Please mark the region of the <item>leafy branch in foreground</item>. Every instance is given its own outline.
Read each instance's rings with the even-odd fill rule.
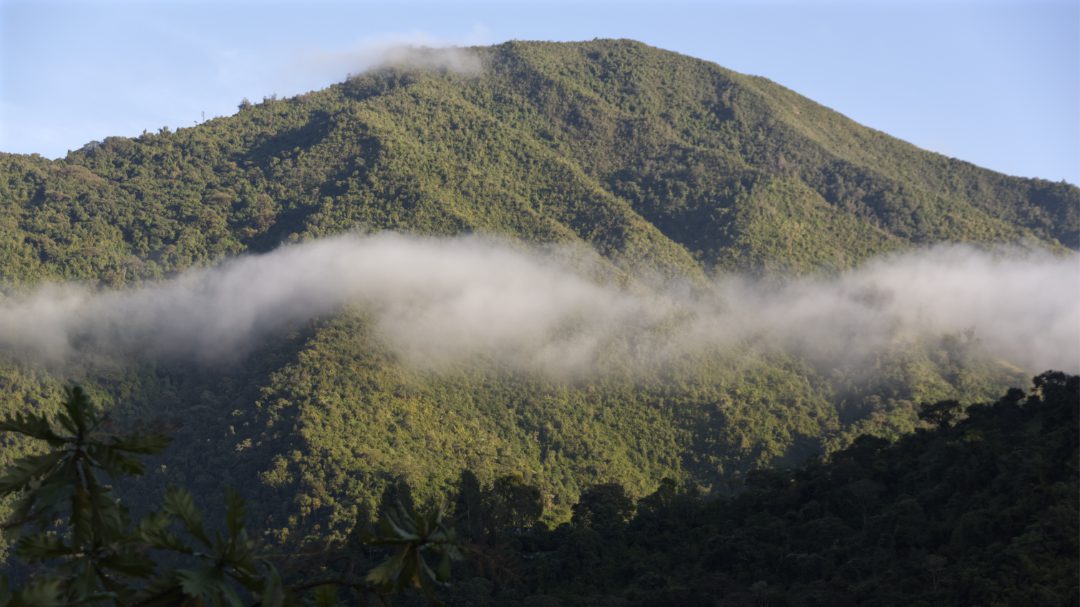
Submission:
[[[419,590],[429,599],[437,603],[432,584],[449,582],[451,561],[460,559],[461,555],[454,541],[454,531],[448,526],[443,506],[426,513],[414,512],[406,508],[399,501],[384,513],[379,522],[378,533],[365,537],[367,544],[394,546],[399,549],[392,557],[373,569],[367,574],[366,581],[379,591],[386,594],[396,594],[411,588]],[[426,555],[440,559],[434,570],[426,559]]]
[[[398,547],[397,552],[362,579],[303,582],[289,589],[272,563],[258,554],[257,545],[244,526],[245,503],[234,491],[227,491],[224,529],[209,531],[191,493],[179,488],[168,488],[161,508],[133,524],[126,508],[112,494],[112,487],[101,480],[102,473],[112,479],[143,474],[145,468],[137,456],[157,454],[169,444],[169,438],[157,432],[111,433],[107,418],[99,412],[80,387],[68,389],[60,412],[53,421],[43,414],[20,413],[0,421],[0,431],[14,433],[46,443],[47,452],[18,458],[0,477],[0,495],[18,495],[13,514],[3,525],[3,530],[15,539],[14,555],[32,567],[30,578],[14,591],[6,580],[0,582],[0,606],[52,606],[98,604],[145,606],[222,604],[271,606],[302,605],[301,591],[312,589],[315,605],[335,605],[337,586],[382,598],[414,587],[435,602],[432,584],[448,580],[450,561],[459,558],[441,508],[426,514],[413,513],[400,505],[382,516],[380,533],[370,535],[369,543]],[[436,570],[427,565],[425,554],[442,558]],[[166,562],[183,564],[174,568],[162,565]]]

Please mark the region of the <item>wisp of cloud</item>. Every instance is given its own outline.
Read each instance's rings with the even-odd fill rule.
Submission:
[[[467,48],[445,41],[421,35],[410,35],[370,39],[348,50],[326,51],[310,54],[298,62],[305,72],[323,72],[328,79],[335,80],[350,74],[354,75],[381,68],[446,71],[468,76],[478,76],[482,70],[482,62],[478,54]]]
[[[1080,256],[1012,251],[981,251],[965,246],[946,246],[881,258],[840,276],[797,279],[781,284],[723,275],[707,288],[649,287],[645,281],[597,282],[597,264],[568,263],[567,251],[545,252],[476,237],[434,239],[385,234],[364,237],[349,235],[283,247],[267,254],[244,256],[209,269],[192,270],[170,280],[131,289],[106,291],[65,284],[47,285],[0,301],[0,351],[55,364],[104,357],[163,357],[215,363],[237,360],[262,341],[302,322],[354,307],[370,317],[381,340],[409,364],[436,369],[465,361],[496,360],[517,370],[560,375],[602,372],[608,360],[651,367],[689,355],[745,347],[777,348],[822,364],[853,363],[899,343],[970,331],[994,355],[1032,371],[1080,369]]]

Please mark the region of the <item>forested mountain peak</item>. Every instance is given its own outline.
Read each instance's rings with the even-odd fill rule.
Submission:
[[[784,277],[841,274],[879,255],[943,243],[1008,244],[1058,253],[1080,247],[1080,189],[1068,184],[1006,176],[925,151],[854,122],[774,83],[629,40],[601,40],[578,43],[516,42],[468,49],[411,51],[329,88],[290,98],[241,103],[237,113],[188,128],[94,142],[60,160],[0,153],[0,286],[4,304],[43,283],[81,282],[109,293],[159,281],[242,254],[348,233],[395,232],[432,237],[480,234],[516,245],[559,245],[589,251],[610,283],[632,275],[695,285],[723,272]],[[987,352],[974,332],[899,340],[850,365],[821,365],[797,352],[760,350],[750,337],[722,352],[684,357],[660,371],[548,381],[495,366],[438,373],[410,367],[387,343],[368,309],[321,310],[257,344],[237,364],[207,367],[150,356],[58,370],[37,365],[5,347],[0,373],[5,411],[50,408],[70,378],[121,417],[160,419],[177,428],[176,439],[148,485],[178,483],[212,494],[225,482],[252,498],[260,528],[279,541],[340,532],[375,506],[382,489],[406,478],[423,498],[438,495],[467,467],[485,483],[512,472],[542,489],[547,522],[564,521],[584,487],[615,480],[640,497],[668,476],[720,493],[736,490],[750,469],[804,460],[841,447],[862,431],[893,437],[917,427],[916,406],[923,400],[988,398],[1033,369],[1018,370],[1012,352]],[[858,293],[871,309],[880,294]],[[94,340],[79,332],[76,347]]]
[[[114,283],[147,278],[247,250],[268,250],[283,242],[360,228],[443,234],[486,232],[548,242],[584,241],[604,255],[681,274],[704,270],[796,271],[847,268],[878,253],[938,242],[1035,242],[1080,247],[1080,190],[1068,184],[1008,177],[917,148],[865,127],[767,80],[738,74],[709,63],[623,39],[576,43],[510,42],[491,47],[416,51],[329,88],[293,98],[242,104],[239,113],[194,127],[95,142],[57,161],[8,154],[2,157],[5,240],[2,278],[19,283],[40,278],[95,277]]]

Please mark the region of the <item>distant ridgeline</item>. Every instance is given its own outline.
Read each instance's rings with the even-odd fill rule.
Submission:
[[[1059,253],[1080,247],[1080,189],[1068,184],[1009,177],[928,152],[865,127],[769,81],[626,40],[581,43],[508,43],[474,50],[480,70],[383,68],[299,97],[243,105],[237,114],[184,129],[104,140],[53,162],[36,156],[0,155],[0,284],[7,295],[62,280],[122,289],[236,256],[350,231],[393,231],[424,235],[486,234],[517,243],[583,245],[600,254],[600,272],[616,278],[646,273],[663,280],[705,281],[716,271],[782,276],[837,273],[881,254],[939,243],[1012,244]],[[752,469],[798,463],[844,446],[863,432],[894,439],[916,429],[918,403],[954,398],[967,402],[989,399],[1044,369],[1019,369],[1008,352],[981,352],[975,340],[958,334],[892,348],[852,366],[822,367],[798,356],[741,345],[730,352],[689,358],[650,374],[633,370],[559,381],[488,365],[435,373],[411,368],[381,341],[364,309],[352,308],[293,326],[235,363],[209,367],[192,361],[149,358],[40,364],[11,347],[0,366],[0,412],[55,408],[68,381],[78,381],[122,423],[150,422],[167,426],[176,440],[124,502],[145,507],[170,484],[185,486],[214,504],[222,486],[233,486],[248,498],[252,525],[279,541],[342,536],[356,518],[374,512],[384,488],[403,478],[421,501],[445,494],[466,468],[486,483],[511,473],[542,490],[545,523],[565,522],[583,490],[598,483],[617,482],[634,497],[652,494],[664,478],[722,494],[739,491]],[[25,447],[5,442],[0,464],[6,464]]]

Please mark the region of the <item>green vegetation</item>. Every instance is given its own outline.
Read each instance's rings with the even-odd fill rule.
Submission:
[[[1023,238],[1080,247],[1080,191],[1070,185],[1007,177],[915,148],[857,124],[773,83],[629,41],[599,41],[579,44],[511,43],[475,50],[486,67],[480,76],[425,71],[377,70],[316,93],[244,106],[238,114],[190,128],[94,142],[56,162],[31,157],[0,154],[0,278],[15,285],[68,277],[120,284],[150,278],[243,251],[269,249],[282,242],[359,228],[445,234],[482,230],[537,241],[583,240],[614,260],[691,273],[701,268],[805,270],[848,267],[874,253],[930,242],[1012,242]]]
[[[158,604],[333,605],[345,591],[348,601],[363,605],[390,596],[458,605],[750,605],[1073,604],[1080,590],[1075,574],[1080,558],[1080,377],[1048,372],[1036,377],[1030,394],[1014,388],[995,402],[964,407],[955,401],[941,401],[920,410],[921,428],[895,442],[864,435],[825,461],[788,469],[759,470],[747,476],[744,489],[734,498],[707,498],[696,488],[665,478],[655,492],[635,502],[617,482],[589,486],[572,508],[572,520],[553,529],[538,524],[544,508],[540,490],[516,476],[502,476],[487,486],[466,469],[455,484],[452,518],[440,507],[419,515],[408,483],[391,484],[383,494],[377,535],[364,516],[353,521],[354,531],[345,539],[312,538],[293,554],[264,555],[244,527],[244,504],[234,492],[228,493],[224,531],[208,529],[189,492],[170,487],[162,508],[134,523],[97,474],[140,476],[145,468],[135,455],[157,452],[168,440],[146,430],[122,436],[107,433],[107,422],[79,389],[70,390],[56,419],[25,414],[0,421],[0,431],[15,432],[48,444],[47,452],[20,459],[0,477],[0,494],[17,493],[21,504],[4,528],[22,530],[15,556],[37,566],[16,590],[0,584],[0,605]],[[389,556],[373,547],[393,546]]]
[[[18,589],[11,589],[8,579],[0,580],[0,606],[33,607],[96,604],[152,606],[221,604],[274,606],[301,605],[300,591],[315,588],[313,599],[317,605],[336,605],[339,586],[365,599],[394,595],[415,587],[434,600],[433,584],[448,581],[450,562],[460,556],[454,544],[454,536],[441,509],[419,514],[397,502],[384,506],[377,534],[368,534],[367,544],[395,546],[392,555],[361,578],[344,574],[312,582],[310,570],[295,587],[285,587],[270,557],[256,554],[257,543],[245,530],[245,505],[234,491],[227,492],[224,530],[208,529],[191,493],[177,487],[166,490],[161,508],[135,523],[100,475],[115,479],[143,475],[146,467],[137,456],[158,453],[170,442],[164,434],[146,430],[120,435],[110,432],[110,422],[78,386],[68,391],[57,416],[17,414],[0,421],[0,430],[45,443],[46,452],[17,459],[0,478],[0,495],[15,495],[19,501],[2,529],[19,537],[13,549],[16,557],[33,568]],[[441,562],[435,570],[427,562],[433,557]]]
[[[1049,372],[1037,377],[1030,395],[1015,388],[995,402],[963,408],[948,400],[922,409],[926,425],[895,443],[865,435],[827,461],[790,469],[760,470],[746,479],[746,491],[733,499],[709,499],[693,488],[668,480],[634,506],[619,485],[602,485],[589,489],[574,508],[574,521],[555,529],[525,529],[481,552],[497,559],[466,561],[445,597],[451,605],[884,605],[1075,605],[1080,589],[1076,574],[1080,561],[1080,414],[1080,377]],[[461,526],[461,537],[484,541]]]
[[[1008,177],[921,150],[859,125],[770,82],[626,40],[574,44],[520,43],[474,49],[486,67],[480,75],[401,69],[376,70],[310,95],[243,105],[237,114],[189,128],[92,143],[58,161],[0,153],[0,291],[9,292],[49,281],[76,280],[112,287],[140,284],[237,254],[347,231],[391,230],[439,235],[479,232],[535,243],[583,243],[601,253],[612,273],[640,269],[697,281],[716,271],[799,273],[840,271],[880,253],[940,242],[1012,243],[1051,249],[1080,247],[1080,190],[1071,185]],[[221,486],[232,486],[247,499],[250,519],[266,541],[297,545],[319,537],[345,542],[358,519],[373,518],[385,489],[407,480],[422,502],[449,493],[463,470],[471,470],[483,486],[513,474],[540,492],[545,524],[566,522],[590,486],[617,483],[634,499],[649,494],[663,478],[721,493],[732,492],[756,468],[796,463],[843,447],[861,433],[895,438],[917,427],[916,402],[956,398],[970,403],[997,394],[1025,373],[985,353],[956,347],[956,337],[896,349],[851,368],[819,368],[789,356],[744,350],[699,357],[648,374],[620,373],[577,381],[544,381],[498,367],[425,373],[406,367],[374,334],[362,310],[306,323],[234,364],[209,369],[192,363],[139,360],[54,369],[0,352],[0,412],[54,413],[65,382],[77,380],[122,426],[143,419],[161,420],[175,438],[136,485],[118,480],[116,490],[134,512],[151,513],[171,483],[206,497],[207,517],[224,515]],[[2,465],[33,451],[28,442],[11,440],[0,452]]]

